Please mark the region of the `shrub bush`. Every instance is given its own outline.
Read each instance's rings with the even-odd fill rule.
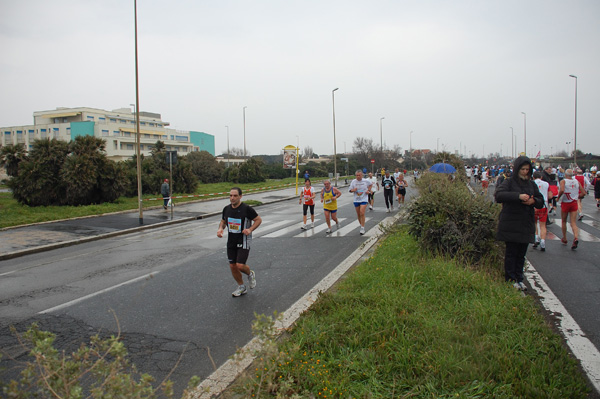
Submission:
[[[409,207],[409,232],[417,238],[424,249],[440,254],[459,258],[470,264],[475,264],[488,257],[497,258],[500,254],[495,237],[498,216],[500,207],[481,196],[473,196],[461,179],[451,181],[446,174],[426,173],[416,182],[421,194]]]

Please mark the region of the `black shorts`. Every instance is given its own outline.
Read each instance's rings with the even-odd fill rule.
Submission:
[[[373,193],[368,194],[368,200],[370,201],[374,199],[375,192],[371,192]]]
[[[230,264],[236,264],[234,263],[242,264],[246,264],[247,260],[249,256],[249,249],[246,249],[234,247],[227,247],[227,256]]]
[[[311,215],[314,215],[314,210],[315,206],[314,204],[312,205],[303,204],[303,215],[307,215],[307,212],[310,207],[310,211]]]
[[[397,191],[398,194],[401,195],[405,196],[406,194],[406,188],[404,187],[399,187]]]

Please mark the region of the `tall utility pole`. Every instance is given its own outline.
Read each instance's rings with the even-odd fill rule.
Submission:
[[[578,81],[577,76],[573,75],[568,75],[571,77],[575,79],[575,123],[574,140],[573,161],[574,165],[577,165],[576,157],[577,153],[577,83]]]
[[[142,194],[141,167],[141,142],[139,114],[139,90],[138,67],[138,40],[137,17],[137,0],[134,1],[135,36],[135,74],[136,84],[135,82],[136,90],[136,133],[137,173],[138,195],[139,220],[139,224],[142,225],[143,221]]]
[[[230,165],[230,156],[229,139],[229,126],[225,126],[227,130],[227,156],[228,154],[227,161],[227,167],[231,166]]]
[[[244,106],[243,109],[243,123],[244,141],[244,160],[246,157],[246,115],[245,110],[247,107],[248,106]]]
[[[337,166],[336,141],[335,120],[335,94],[334,96],[335,91],[339,90],[339,88],[336,88],[332,90],[332,95],[333,117],[333,128],[334,150],[334,171],[335,187],[339,186],[338,185],[337,174]]]
[[[527,156],[526,147],[526,114],[525,112],[521,112],[524,116],[524,155]]]

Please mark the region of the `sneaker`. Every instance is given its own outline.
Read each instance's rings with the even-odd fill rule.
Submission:
[[[327,228],[325,232],[327,233],[325,234],[330,234],[332,232],[330,228]]]
[[[579,216],[578,220],[582,221],[581,220],[583,219],[584,215],[583,214],[579,214]]]
[[[336,230],[339,230],[340,228],[340,222],[336,222]]]
[[[521,290],[521,287],[519,283],[515,282],[514,281],[513,286],[514,288],[518,290]]]
[[[575,250],[578,246],[578,239],[574,239],[573,243],[571,247],[572,250]]]
[[[600,202],[598,202],[597,205],[598,208],[600,208]]]
[[[315,227],[313,222],[312,224],[311,222],[311,228],[314,228]]]
[[[545,246],[545,242],[542,241],[540,245],[540,251],[545,252],[546,248]]]
[[[301,229],[306,230],[308,229],[306,228],[308,228],[306,224],[305,224],[301,226]]]
[[[386,213],[390,213],[391,212],[389,208],[387,208]]]
[[[251,270],[249,275],[248,276],[249,284],[249,288],[251,289],[255,288],[256,284],[255,272]]]
[[[539,241],[535,241],[533,245],[534,250],[535,249],[539,246],[540,242]]]
[[[369,209],[372,210],[373,210],[373,206],[371,205],[369,205]]]
[[[523,282],[519,282],[518,285],[520,286],[520,290],[523,291],[527,291],[527,287],[526,286]]]
[[[246,289],[245,285],[239,285],[238,287],[232,294],[233,297],[238,297],[247,293],[247,289]]]
[[[365,229],[366,228],[362,227],[360,229],[360,234],[363,235],[365,234]]]
[[[561,243],[563,244],[567,244],[568,242],[566,238],[561,238]]]

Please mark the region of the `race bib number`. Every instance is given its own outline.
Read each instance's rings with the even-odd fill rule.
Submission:
[[[241,219],[233,218],[229,217],[231,218],[228,218],[228,229],[229,233],[241,233],[241,227],[242,223]]]
[[[323,202],[326,204],[330,204],[332,201],[332,199],[327,199]]]

